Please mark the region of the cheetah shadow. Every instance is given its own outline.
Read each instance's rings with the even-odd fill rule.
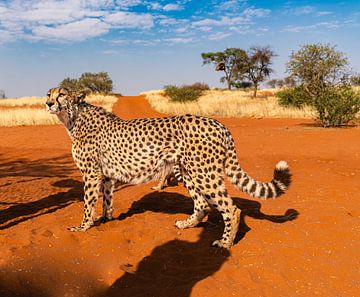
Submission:
[[[102,296],[163,297],[188,297],[196,283],[212,275],[221,268],[230,255],[230,251],[210,246],[212,241],[221,236],[224,227],[221,215],[215,211],[209,214],[208,221],[197,225],[201,230],[198,241],[191,242],[175,239],[155,248],[149,256],[143,258],[135,271],[126,271],[124,275],[115,281],[112,285]],[[139,201],[135,201],[127,212],[119,216],[118,220],[125,220],[130,217],[148,211],[172,214],[182,213],[190,215],[193,209],[193,204],[190,198],[177,193],[155,192],[142,197]],[[240,226],[236,241],[241,240],[250,229],[245,222],[246,215],[261,220],[265,219],[275,223],[282,223],[296,219],[299,213],[292,209],[287,210],[284,215],[268,215],[260,212],[261,204],[257,202],[241,198],[233,198],[236,205],[242,210]]]
[[[144,196],[139,200],[133,202],[129,210],[125,213],[121,214],[117,219],[120,220],[124,220],[129,217],[146,212],[147,211],[164,213],[169,214],[176,214],[181,213],[191,215],[193,211],[193,204],[192,199],[183,195],[177,193],[159,192],[154,192]],[[235,241],[235,243],[239,242],[246,234],[247,232],[251,230],[245,221],[245,217],[248,216],[260,220],[267,220],[276,223],[284,223],[296,219],[299,214],[297,210],[293,209],[288,209],[283,215],[269,215],[261,212],[261,205],[259,202],[237,197],[232,197],[235,204],[241,210],[241,214],[239,228]],[[213,211],[209,214],[207,222],[200,223],[198,226],[203,226],[204,224],[215,225],[219,225],[221,230],[225,227],[220,213],[216,211]]]
[[[72,179],[65,179],[54,182],[52,186],[60,188],[66,188],[69,190],[59,193],[50,195],[34,201],[23,203],[14,202],[7,208],[3,210],[0,210],[0,231],[14,226],[18,224],[37,217],[55,212],[76,202],[82,201],[83,194],[83,186],[82,182]]]
[[[1,188],[11,187],[16,184],[23,184],[21,191],[17,190],[15,198],[10,201],[1,201],[4,197],[0,197],[0,207],[5,209],[0,209],[0,230],[6,229],[31,219],[38,217],[42,215],[51,213],[63,208],[75,202],[81,201],[83,196],[83,184],[79,181],[67,177],[77,170],[71,157],[68,153],[63,155],[49,158],[43,158],[34,160],[25,158],[11,159],[7,158],[3,155],[0,155],[0,178]],[[64,189],[62,192],[42,197],[34,197],[31,201],[23,202],[21,200],[22,195],[26,195],[27,188],[34,185],[30,182],[47,178],[55,178],[64,178],[54,182],[48,187],[52,187]],[[1,180],[10,177],[17,177],[17,179],[3,184]]]

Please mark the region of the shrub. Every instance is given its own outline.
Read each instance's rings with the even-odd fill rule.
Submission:
[[[169,97],[171,101],[182,102],[192,101],[196,101],[203,93],[205,90],[209,90],[209,86],[207,84],[201,83],[195,83],[191,85],[181,85],[183,86],[170,85],[164,86],[165,94],[165,95]]]
[[[360,110],[360,95],[355,93],[350,87],[346,86],[341,86],[337,87],[331,87],[327,88],[319,94],[314,103],[314,107],[316,108],[318,115],[319,119],[322,123],[324,127],[337,127],[342,126],[347,124],[354,119],[355,119],[356,115]]]
[[[238,82],[233,82],[232,85],[233,86],[237,89],[247,89],[253,86],[254,85],[250,82],[246,81],[236,81]]]
[[[355,119],[356,115],[360,110],[360,95],[354,92],[352,88],[346,85],[329,87],[323,88],[321,92],[315,97],[310,96],[303,85],[294,88],[290,88],[277,92],[276,96],[279,98],[279,104],[286,107],[292,107],[301,108],[305,106],[312,106],[315,108],[318,118],[324,127],[339,127],[348,124],[351,120]]]
[[[307,105],[312,105],[312,100],[311,98],[306,91],[303,85],[292,88],[287,88],[277,92],[276,95],[279,99],[279,103],[281,106],[288,107],[292,107],[299,108],[299,109]]]

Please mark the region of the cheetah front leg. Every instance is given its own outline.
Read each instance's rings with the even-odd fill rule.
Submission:
[[[79,227],[72,227],[68,228],[69,231],[76,232],[86,231],[88,229],[92,226],[93,226],[94,222],[93,218],[94,214],[95,206],[98,199],[99,191],[101,184],[101,180],[97,179],[92,179],[84,177],[85,182],[84,189],[84,216],[82,222]]]
[[[103,195],[103,212],[101,217],[96,218],[96,221],[101,221],[99,222],[104,223],[113,219],[112,215],[113,211],[113,199],[112,201],[114,187],[116,182],[114,179],[105,178],[103,181],[102,191]]]

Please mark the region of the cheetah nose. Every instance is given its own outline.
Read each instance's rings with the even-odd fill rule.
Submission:
[[[47,105],[50,109],[51,107],[52,106],[55,104],[52,102],[46,102]]]

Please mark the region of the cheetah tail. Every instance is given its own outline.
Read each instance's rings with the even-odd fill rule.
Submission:
[[[241,189],[245,193],[253,197],[258,198],[264,199],[269,198],[275,198],[283,194],[285,190],[290,186],[291,180],[292,175],[289,169],[287,162],[283,161],[278,162],[275,167],[274,172],[273,178],[271,182],[260,182],[255,180],[248,175],[240,166],[237,160],[233,160],[233,164],[229,163],[229,157],[225,163],[225,172],[228,177],[233,184]]]

